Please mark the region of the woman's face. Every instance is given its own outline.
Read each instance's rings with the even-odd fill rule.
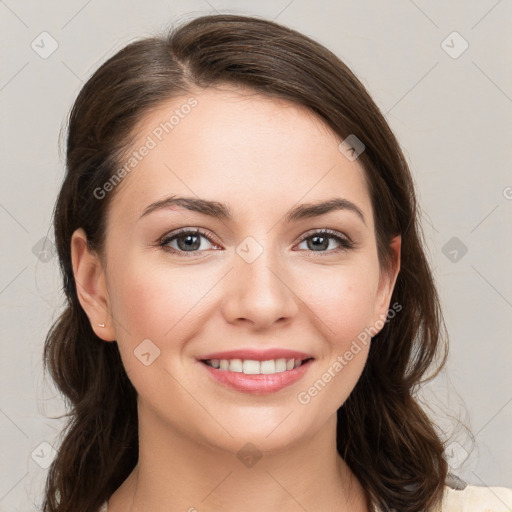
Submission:
[[[384,325],[398,268],[390,274],[379,274],[372,208],[361,165],[339,150],[340,141],[316,116],[292,104],[233,89],[209,89],[193,95],[197,103],[185,97],[173,100],[152,113],[140,124],[139,138],[132,148],[138,160],[115,189],[108,213],[104,271],[105,299],[110,315],[106,329],[95,328],[100,338],[117,340],[124,366],[139,395],[139,413],[146,426],[160,425],[200,443],[237,452],[248,441],[262,449],[277,449],[299,443],[332,423],[333,415],[353,390],[363,369],[370,346],[368,332],[373,335]],[[335,199],[349,207],[309,208]],[[190,207],[165,201],[169,198],[188,198]],[[179,114],[169,125],[164,124],[177,109]],[[399,256],[399,238],[392,247]],[[291,370],[302,359],[308,362]]]

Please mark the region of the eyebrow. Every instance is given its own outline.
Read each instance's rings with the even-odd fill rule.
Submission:
[[[193,197],[182,197],[173,195],[154,202],[145,208],[139,218],[140,219],[155,211],[179,206],[188,210],[223,220],[232,221],[233,217],[232,213],[228,205],[216,201],[212,201]],[[312,203],[301,204],[293,208],[287,213],[285,218],[286,222],[295,222],[299,220],[320,216],[334,211],[345,210],[355,213],[362,221],[366,226],[366,221],[363,212],[355,203],[343,198],[333,198],[328,200]]]

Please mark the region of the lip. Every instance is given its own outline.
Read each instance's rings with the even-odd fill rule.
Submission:
[[[213,359],[245,359],[261,361],[276,359],[298,359],[302,360],[312,358],[314,357],[310,354],[293,350],[278,348],[271,348],[267,349],[244,349],[232,350],[221,352],[210,353],[199,357],[198,360]]]
[[[275,393],[297,382],[306,374],[314,360],[312,356],[303,352],[281,349],[254,350],[246,349],[212,353],[202,356],[198,361],[199,365],[217,382],[229,388],[240,392],[259,395]],[[227,370],[220,370],[207,365],[202,361],[208,359],[248,359],[262,361],[281,358],[286,359],[295,359],[308,360],[299,366],[290,370],[273,374],[245,374],[241,372],[234,372]]]

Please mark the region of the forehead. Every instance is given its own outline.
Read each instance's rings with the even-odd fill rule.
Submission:
[[[148,204],[171,193],[220,201],[231,205],[234,213],[252,210],[288,208],[300,202],[311,202],[333,196],[346,198],[356,203],[367,212],[372,212],[366,185],[364,170],[357,160],[351,162],[339,150],[340,139],[324,122],[307,109],[288,101],[266,97],[252,91],[225,87],[197,91],[166,102],[147,114],[136,126],[136,139],[121,165],[128,169],[115,193],[111,207],[124,216],[139,215]]]

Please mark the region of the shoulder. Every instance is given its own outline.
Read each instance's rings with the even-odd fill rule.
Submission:
[[[498,487],[488,487],[467,485],[463,489],[450,487],[446,485],[444,491],[442,506],[442,512],[512,512],[512,488]]]
[[[485,487],[468,485],[463,488],[456,486],[445,485],[444,490],[441,512],[512,512],[512,488],[498,487]],[[100,508],[97,512],[107,512],[107,501]]]
[[[498,487],[489,487],[468,485],[455,475],[449,474],[445,484],[441,506],[430,510],[429,512],[512,512],[512,488]],[[374,507],[374,512],[382,512],[378,507]]]

